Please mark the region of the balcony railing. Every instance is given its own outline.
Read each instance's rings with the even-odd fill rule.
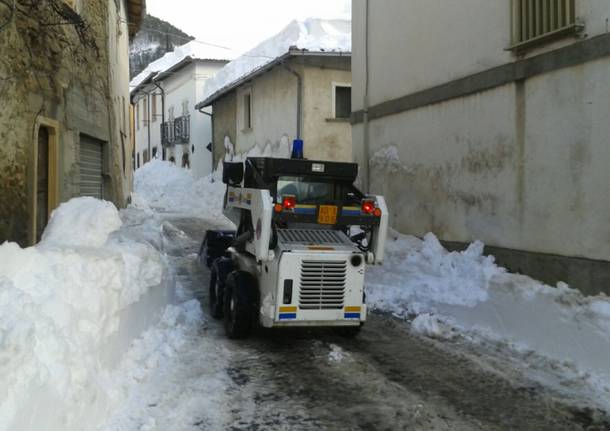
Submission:
[[[190,115],[186,115],[176,118],[174,121],[174,135],[176,144],[188,144],[190,141]]]
[[[190,115],[185,115],[170,121],[165,122],[160,125],[161,129],[161,137],[162,145],[165,147],[177,144],[188,144],[190,141]]]

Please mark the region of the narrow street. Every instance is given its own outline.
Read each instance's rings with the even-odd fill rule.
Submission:
[[[207,309],[207,272],[195,257],[207,225],[204,220],[165,215],[164,229],[170,239],[168,251],[176,269],[178,285],[201,302],[204,313],[203,322],[166,366],[156,368],[141,382],[136,394],[138,410],[130,402],[113,422],[127,424],[120,416],[130,416],[129,429],[205,430],[209,429],[258,430],[268,429],[291,430],[347,429],[354,430],[518,430],[610,430],[608,418],[602,412],[575,407],[575,403],[529,380],[501,358],[501,351],[474,347],[462,341],[440,341],[410,334],[408,326],[402,321],[387,315],[372,313],[362,333],[356,339],[348,339],[321,331],[260,332],[246,341],[233,341],[225,338],[221,323],[209,317]]]

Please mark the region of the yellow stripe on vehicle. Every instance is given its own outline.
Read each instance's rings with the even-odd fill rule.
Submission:
[[[361,311],[361,307],[359,306],[346,306],[345,308],[345,312],[359,312]]]
[[[298,204],[294,207],[297,208],[317,208],[317,206],[315,205],[302,204]]]
[[[297,307],[295,306],[284,306],[279,308],[280,313],[290,313],[297,312]]]

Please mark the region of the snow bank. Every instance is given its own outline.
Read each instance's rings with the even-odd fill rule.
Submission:
[[[452,337],[452,327],[476,337],[504,342],[523,352],[532,352],[572,368],[597,391],[603,404],[610,409],[610,300],[607,296],[585,297],[579,292],[562,283],[555,287],[547,286],[528,277],[509,273],[495,264],[493,256],[483,256],[483,243],[476,242],[462,252],[447,252],[432,233],[422,239],[394,234],[387,246],[386,260],[383,266],[371,268],[367,275],[367,302],[374,308],[387,311],[404,318],[416,317],[412,323],[412,330],[425,335],[442,338]]]
[[[222,225],[229,221],[222,215],[222,209],[226,187],[222,182],[222,171],[216,172],[206,177],[196,180],[189,170],[181,168],[170,162],[158,160],[153,160],[139,169],[135,172],[134,187],[135,191],[134,198],[140,205],[148,205],[163,212],[180,213],[184,215],[208,219],[212,222]]]
[[[121,313],[138,302],[152,290],[162,290],[167,284],[164,258],[149,244],[131,239],[125,234],[119,214],[112,204],[90,198],[78,198],[61,205],[53,214],[43,241],[37,246],[23,249],[13,243],[3,243],[0,249],[0,430],[81,430],[94,429],[97,421],[104,416],[108,398],[99,385],[99,376],[113,364],[107,358],[117,358],[117,344],[112,342],[125,320]]]
[[[351,20],[329,20],[310,18],[303,21],[293,21],[278,34],[268,39],[228,64],[205,82],[203,99],[206,99],[237,81],[241,78],[260,69],[286,53],[292,48],[317,52],[332,52],[351,53]]]
[[[479,242],[474,243],[463,253],[448,253],[433,234],[427,234],[422,241],[414,237],[397,236],[394,241],[389,241],[387,247],[387,257],[383,267],[376,267],[369,271],[369,281],[366,299],[376,307],[401,315],[408,313],[420,313],[431,309],[439,300],[445,303],[472,306],[487,299],[490,280],[495,275],[505,272],[494,264],[494,258],[482,256],[483,244]]]
[[[109,234],[119,229],[122,224],[118,211],[112,203],[98,200],[89,197],[74,199],[60,206],[52,215],[42,238],[42,243],[49,246],[68,247],[90,247],[99,248],[107,241]]]

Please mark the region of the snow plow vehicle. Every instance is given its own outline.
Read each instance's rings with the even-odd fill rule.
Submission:
[[[366,196],[354,186],[358,170],[357,164],[349,163],[256,157],[241,163],[224,163],[223,181],[227,186],[223,213],[238,226],[236,231],[207,231],[199,254],[210,269],[209,298],[212,317],[223,320],[228,338],[244,338],[257,326],[268,328],[307,327],[337,327],[347,335],[356,335],[366,319],[364,277],[366,264],[379,264],[383,261],[388,225],[388,211],[383,196]]]

